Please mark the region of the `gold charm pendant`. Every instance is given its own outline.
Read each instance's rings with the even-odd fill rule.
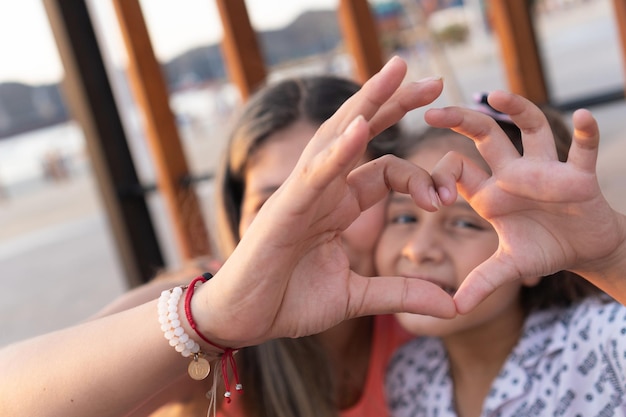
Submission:
[[[188,367],[188,373],[191,378],[195,380],[203,380],[209,375],[210,371],[210,366],[209,361],[201,357],[196,353],[193,359],[190,363]]]

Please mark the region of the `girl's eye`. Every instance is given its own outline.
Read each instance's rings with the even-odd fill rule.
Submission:
[[[478,230],[483,230],[485,229],[482,224],[479,223],[470,219],[455,219],[452,223],[453,226],[457,228],[469,229]]]
[[[415,215],[407,214],[400,214],[395,216],[394,216],[390,219],[390,223],[395,224],[404,224],[413,223],[417,222],[417,218]]]

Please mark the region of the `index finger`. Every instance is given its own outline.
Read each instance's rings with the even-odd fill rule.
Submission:
[[[360,115],[367,121],[371,119],[385,102],[392,96],[401,84],[407,70],[407,65],[402,59],[396,56],[390,59],[380,71],[364,83],[360,90],[351,97],[336,111],[334,115],[323,124],[319,131],[329,131],[329,136],[333,136],[340,132],[344,131],[351,121]]]
[[[495,91],[489,94],[488,100],[491,106],[497,110],[509,115],[521,132],[524,152],[524,155],[537,160],[554,160],[558,159],[555,145],[551,128],[543,111],[529,100],[521,96],[502,91]]]
[[[377,135],[385,129],[398,121],[409,111],[432,102],[440,95],[443,88],[443,83],[440,77],[431,77],[402,85],[407,69],[407,63],[399,57],[392,57],[380,71],[363,84],[362,88],[345,102],[335,113],[332,117],[323,124],[320,131],[336,135],[344,131],[350,122],[358,116],[362,116],[370,125],[370,137]]]
[[[513,160],[520,158],[520,154],[504,132],[492,117],[477,111],[471,109],[455,106],[436,109],[429,109],[424,116],[425,121],[431,126],[443,128],[448,128],[469,138],[474,141],[481,154],[493,172],[496,172],[502,167],[506,166]]]

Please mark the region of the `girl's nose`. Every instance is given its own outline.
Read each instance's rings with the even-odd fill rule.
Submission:
[[[434,228],[423,224],[420,224],[405,244],[402,250],[402,256],[417,264],[426,263],[430,262],[435,263],[442,261],[445,253],[442,246],[440,237]]]

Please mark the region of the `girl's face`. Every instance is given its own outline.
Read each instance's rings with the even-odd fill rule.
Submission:
[[[380,275],[397,276],[428,280],[437,284],[450,293],[454,293],[470,271],[494,253],[498,245],[498,237],[491,225],[479,216],[461,196],[453,205],[443,207],[434,213],[421,210],[408,195],[393,193],[389,200],[386,215],[386,221],[376,252],[376,266]],[[398,318],[406,329],[418,335],[447,336],[474,329],[496,321],[500,318],[510,317],[513,311],[518,318],[521,313],[519,298],[520,283],[513,283],[499,289],[471,313],[448,320],[413,314],[399,314]],[[482,167],[486,166],[472,141],[451,131],[449,136],[433,139],[412,155],[410,161],[431,172],[437,162],[448,152],[454,150],[468,156]]]
[[[284,182],[295,166],[303,150],[318,128],[303,120],[298,122],[269,136],[263,144],[257,148],[248,161],[245,174],[245,187],[241,209],[242,216],[239,226],[239,233],[241,237],[264,203]],[[353,270],[361,275],[368,276],[374,275],[374,268],[373,255],[375,245],[383,226],[385,205],[382,201],[362,213],[342,235],[343,241]]]

